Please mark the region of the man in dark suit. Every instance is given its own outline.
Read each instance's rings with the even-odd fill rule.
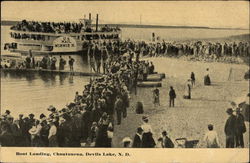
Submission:
[[[243,133],[247,132],[246,131],[246,127],[244,121],[244,117],[241,113],[241,112],[240,108],[237,108],[236,111],[236,147],[239,147],[244,148],[244,144]]]
[[[226,135],[226,148],[234,148],[235,144],[236,127],[236,117],[237,116],[233,115],[233,111],[232,108],[228,108],[226,112],[228,113],[229,117],[226,122],[225,126],[224,131]]]
[[[165,131],[162,132],[163,140],[163,148],[174,148],[174,145],[171,139],[167,136],[167,132]]]
[[[169,107],[173,106],[174,108],[174,99],[176,98],[176,94],[175,91],[172,86],[170,86],[169,97],[170,97],[169,106]]]
[[[15,146],[15,139],[13,135],[10,130],[9,124],[7,122],[3,122],[2,124],[1,122],[1,127],[0,131],[1,129],[0,141],[0,145],[3,147]]]
[[[142,135],[143,129],[140,127],[137,128],[137,133],[135,134],[132,147],[135,148],[141,148],[142,140]]]

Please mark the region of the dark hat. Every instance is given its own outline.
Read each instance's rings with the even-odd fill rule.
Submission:
[[[34,114],[32,113],[28,115],[30,116],[28,117],[34,117]]]
[[[232,114],[233,113],[233,109],[232,108],[228,108],[226,112],[229,114]]]
[[[69,105],[66,106],[70,108],[75,106],[76,104],[71,102]]]
[[[208,124],[208,128],[210,128],[214,126],[212,124]]]
[[[64,108],[60,111],[65,112],[67,111],[66,108]]]
[[[138,127],[137,130],[137,132],[142,132],[144,130],[140,127]]]
[[[241,109],[240,108],[236,108],[236,112],[239,113],[241,112]]]
[[[47,110],[50,111],[54,112],[55,110],[56,112],[56,108],[54,106],[50,105]]]
[[[142,119],[144,121],[148,120],[148,117],[147,116],[143,116]]]
[[[19,117],[23,117],[24,115],[23,114],[19,114]]]
[[[163,134],[164,136],[168,134],[167,133],[165,130],[162,132],[162,136]]]
[[[45,118],[43,117],[47,117],[43,114],[44,113],[40,114],[40,119]]]
[[[11,112],[8,110],[5,111],[6,114],[10,114]]]

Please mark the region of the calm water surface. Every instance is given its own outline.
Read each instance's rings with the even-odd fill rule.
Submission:
[[[57,108],[61,109],[67,104],[73,101],[74,97],[76,91],[82,92],[84,87],[89,81],[89,77],[84,77],[61,75],[42,74],[34,73],[27,73],[23,74],[17,73],[7,73],[1,72],[1,113],[4,113],[6,109],[10,110],[12,115],[16,116],[20,113],[27,115],[32,112],[38,117],[42,113],[48,114],[47,113],[46,109],[49,105],[53,105]]]

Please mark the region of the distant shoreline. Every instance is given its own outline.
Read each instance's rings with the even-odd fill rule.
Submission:
[[[161,28],[159,29],[168,28],[179,28],[196,29],[208,29],[225,30],[248,30],[250,29],[236,28],[213,28],[209,27],[195,26],[174,26],[158,25],[147,25],[131,24],[99,24],[99,26],[103,26],[106,25],[114,27],[119,26],[117,27],[126,28]],[[3,20],[1,22],[1,26],[9,26],[17,24],[17,22],[19,22],[20,21]],[[92,24],[92,26],[95,26],[95,24]]]

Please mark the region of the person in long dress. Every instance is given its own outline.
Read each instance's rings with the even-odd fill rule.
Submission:
[[[153,131],[150,124],[147,122],[149,121],[148,118],[149,117],[143,116],[142,121],[143,119],[143,124],[141,126],[142,130],[143,128],[142,143],[142,148],[151,148],[155,147],[156,144],[153,138]]]
[[[209,68],[206,69],[206,74],[204,78],[204,85],[211,85],[211,82],[209,72]]]
[[[187,80],[187,82],[185,86],[185,93],[183,97],[185,98],[183,99],[191,99],[191,86],[192,88],[191,84],[191,80],[189,80],[191,79]]]

